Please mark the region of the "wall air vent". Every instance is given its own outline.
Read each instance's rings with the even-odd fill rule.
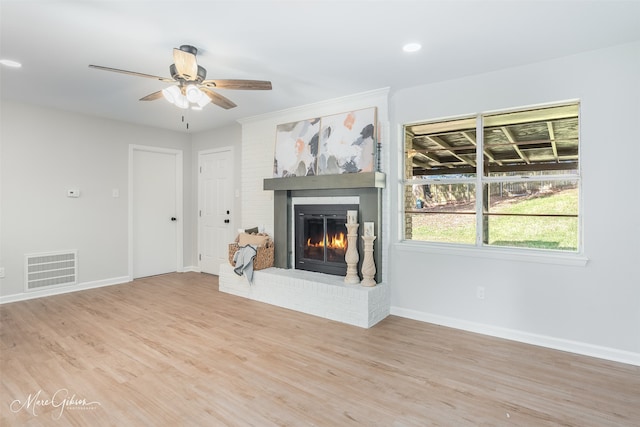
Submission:
[[[66,285],[72,285],[77,283],[77,250],[71,251],[30,254],[25,255],[25,290],[30,291]]]

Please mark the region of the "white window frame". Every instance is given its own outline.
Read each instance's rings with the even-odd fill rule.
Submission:
[[[543,181],[570,180],[577,182],[579,195],[578,218],[578,250],[574,252],[534,248],[521,248],[486,245],[483,241],[483,215],[482,208],[483,188],[485,184],[505,181],[504,177],[492,177],[484,176],[484,120],[485,116],[568,105],[578,105],[579,119],[581,115],[581,105],[579,100],[569,100],[556,103],[535,105],[510,109],[481,112],[474,114],[407,123],[399,127],[399,140],[404,143],[398,145],[401,158],[399,172],[399,201],[400,205],[399,230],[400,241],[394,246],[401,251],[422,252],[426,254],[439,254],[474,257],[577,266],[585,266],[589,259],[584,255],[582,185],[581,137],[579,123],[578,136],[578,169],[576,175],[560,175],[544,176]],[[462,184],[466,183],[475,185],[476,240],[474,245],[466,244],[409,240],[405,239],[404,223],[406,218],[404,196],[405,186],[420,184],[444,184]],[[406,161],[405,146],[405,127],[416,124],[440,122],[474,118],[476,118],[476,171],[475,178],[420,178],[406,179],[405,174]],[[537,178],[513,176],[509,178],[508,182],[518,182],[535,181]]]

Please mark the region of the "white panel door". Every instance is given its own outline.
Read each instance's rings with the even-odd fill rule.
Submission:
[[[231,149],[221,149],[214,152],[199,153],[199,265],[202,272],[219,275],[219,267],[221,263],[228,262],[228,244],[232,242],[234,237],[231,212],[233,199],[232,195],[233,191],[233,157]]]
[[[176,155],[170,153],[134,150],[133,155],[132,175],[133,182],[132,189],[133,277],[137,278],[177,271],[177,227],[181,222],[181,218],[177,218],[176,189],[177,182]]]

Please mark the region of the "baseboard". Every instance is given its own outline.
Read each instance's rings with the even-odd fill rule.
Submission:
[[[516,330],[492,326],[418,311],[399,307],[392,306],[389,314],[411,319],[481,334],[525,343],[539,346],[617,362],[640,366],[640,353],[631,352],[580,342],[568,340]]]
[[[129,282],[133,280],[131,277],[127,276],[113,278],[107,279],[83,283],[70,286],[66,286],[43,290],[30,292],[26,292],[0,297],[0,305],[2,304],[38,298],[73,292],[90,289],[120,284]],[[191,266],[182,268],[180,272],[193,272],[200,273],[199,267],[195,266]]]
[[[0,304],[10,303],[14,302],[45,297],[62,294],[84,290],[126,283],[133,280],[128,276],[123,276],[114,278],[82,283],[71,286],[63,287],[58,287],[51,289],[42,290],[30,292],[26,292],[0,297]]]

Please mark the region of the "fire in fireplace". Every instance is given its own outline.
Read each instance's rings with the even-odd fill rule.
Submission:
[[[347,210],[358,210],[358,205],[334,204],[323,204],[319,205],[295,205],[294,211],[295,215],[294,235],[295,239],[295,268],[337,275],[345,275],[347,268],[345,257],[347,246],[347,237],[346,220]]]

